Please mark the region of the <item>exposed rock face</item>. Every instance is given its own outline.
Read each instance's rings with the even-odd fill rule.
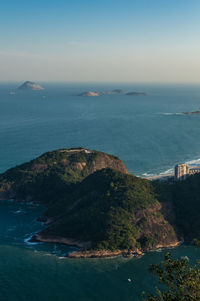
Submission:
[[[18,89],[23,90],[43,90],[45,89],[38,84],[37,84],[33,82],[27,81],[23,83]]]
[[[120,160],[116,158],[114,158],[107,154],[103,154],[101,155],[96,157],[96,159],[92,161],[89,169],[90,171],[90,173],[92,173],[98,170],[100,170],[106,168],[112,168],[120,171],[123,173],[128,174],[128,172],[123,162]]]
[[[136,226],[142,224],[143,229],[140,234],[139,240],[144,246],[145,251],[152,248],[148,246],[145,247],[145,243],[146,237],[152,236],[152,233],[156,233],[156,238],[157,242],[154,247],[155,249],[159,248],[163,248],[175,246],[179,244],[179,239],[176,234],[174,230],[175,220],[174,212],[173,211],[172,204],[164,202],[166,203],[157,203],[153,204],[146,209],[137,212],[135,216],[136,218],[134,222]],[[168,214],[165,213],[168,212]]]

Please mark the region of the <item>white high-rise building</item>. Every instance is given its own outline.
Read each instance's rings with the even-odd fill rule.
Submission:
[[[179,164],[175,166],[175,180],[185,180],[189,174],[189,165],[187,164]]]

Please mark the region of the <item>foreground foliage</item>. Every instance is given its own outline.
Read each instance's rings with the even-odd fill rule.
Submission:
[[[187,258],[183,258],[174,260],[168,252],[165,256],[165,260],[161,264],[151,265],[150,270],[153,274],[157,276],[161,285],[162,283],[163,289],[156,288],[156,294],[151,294],[146,298],[142,299],[148,301],[200,301],[200,261],[197,261],[196,265],[192,267],[190,266]]]

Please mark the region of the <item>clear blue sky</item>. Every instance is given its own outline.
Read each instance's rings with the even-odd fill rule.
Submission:
[[[98,0],[66,0],[48,1],[44,0],[14,1],[7,0],[0,4],[0,81],[15,80],[64,81],[104,81],[175,82],[200,82],[200,0],[194,0]]]

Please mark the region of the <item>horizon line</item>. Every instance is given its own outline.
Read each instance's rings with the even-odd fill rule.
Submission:
[[[73,80],[42,80],[26,79],[24,80],[0,80],[0,84],[11,83],[19,83],[23,82],[30,81],[37,83],[71,83],[84,84],[88,83],[103,84],[200,84],[200,81],[104,81],[86,80],[88,81],[80,80],[75,81]]]

